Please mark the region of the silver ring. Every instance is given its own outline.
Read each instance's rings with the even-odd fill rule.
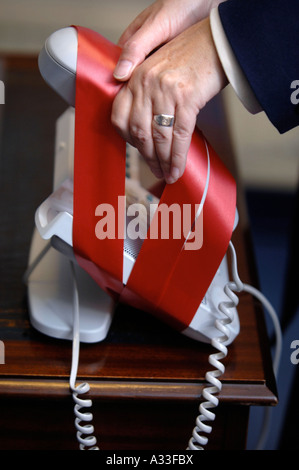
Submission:
[[[174,121],[174,117],[173,115],[163,114],[157,114],[159,115],[154,115],[154,119],[156,123],[160,126],[169,127],[173,126]]]

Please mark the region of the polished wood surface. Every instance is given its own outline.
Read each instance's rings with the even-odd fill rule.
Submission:
[[[1,105],[1,185],[0,212],[1,218],[0,241],[1,251],[0,296],[0,338],[5,344],[5,364],[0,364],[0,394],[3,412],[0,418],[0,449],[40,448],[49,449],[76,448],[73,426],[72,403],[68,386],[71,360],[71,345],[68,341],[52,339],[36,331],[31,325],[29,319],[26,287],[21,280],[27,266],[36,208],[52,191],[55,121],[66,108],[65,104],[44,82],[38,72],[36,58],[2,57],[3,80],[5,84],[5,105]],[[78,378],[90,382],[95,416],[104,449],[159,449],[184,450],[193,428],[206,371],[210,369],[208,358],[213,349],[182,336],[148,314],[119,304],[107,338],[101,344],[81,345]],[[276,405],[277,398],[262,310],[249,294],[241,294],[238,310],[241,324],[241,333],[229,349],[229,354],[224,362],[226,367],[214,431],[208,448],[244,448],[246,441],[246,429],[250,405]],[[240,190],[239,202],[242,209],[240,223],[233,237],[238,259],[240,277],[245,282],[254,283],[254,268],[242,195]],[[236,172],[227,147],[223,153],[229,167]],[[222,138],[213,144],[219,154]],[[217,127],[206,132],[219,135]]]

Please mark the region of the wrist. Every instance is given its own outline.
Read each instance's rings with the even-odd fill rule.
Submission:
[[[211,76],[211,82],[210,99],[216,95],[220,91],[228,84],[228,80],[226,75],[221,61],[218,54],[213,37],[212,31],[209,18],[206,18],[202,23],[204,24],[205,38],[205,46],[209,52],[209,72]]]

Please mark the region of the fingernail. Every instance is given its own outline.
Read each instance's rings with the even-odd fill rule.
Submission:
[[[166,174],[165,177],[165,179],[166,183],[171,184],[175,183],[178,180],[179,176],[179,169],[175,167],[174,166],[171,170],[170,174]]]
[[[167,184],[172,184],[176,182],[176,180],[172,177],[174,176],[167,174],[169,175],[165,175],[165,180]]]
[[[114,74],[113,74],[115,78],[120,79],[125,78],[130,72],[132,68],[133,64],[131,61],[125,60],[120,60],[117,64],[114,71]]]
[[[171,170],[171,174],[172,178],[176,181],[179,177],[180,173],[178,168],[177,167],[173,167]]]

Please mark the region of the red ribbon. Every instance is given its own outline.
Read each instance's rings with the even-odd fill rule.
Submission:
[[[183,212],[185,203],[195,207],[202,201],[209,170],[209,183],[203,210],[203,243],[201,248],[196,250],[186,250],[185,230],[180,239],[170,238],[166,240],[149,237],[145,239],[126,286],[122,283],[123,267],[123,237],[107,238],[100,240],[96,237],[95,230],[96,220],[95,209],[102,202],[114,207],[117,221],[122,221],[116,228],[116,234],[124,234],[124,206],[119,207],[119,196],[125,196],[125,143],[112,126],[110,117],[113,99],[122,85],[113,78],[113,72],[121,50],[97,33],[82,27],[76,27],[78,34],[78,50],[76,86],[74,189],[73,240],[74,251],[79,265],[88,272],[99,285],[115,299],[155,314],[182,331],[189,325],[203,298],[226,252],[234,225],[236,202],[236,186],[233,178],[211,147],[197,129],[194,133],[189,151],[184,174],[174,185],[165,185],[159,204],[179,204]],[[207,150],[211,164],[208,168]]]

